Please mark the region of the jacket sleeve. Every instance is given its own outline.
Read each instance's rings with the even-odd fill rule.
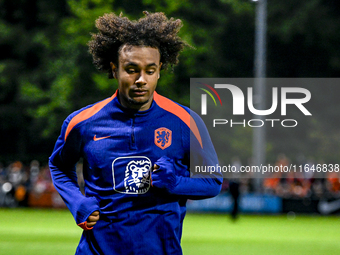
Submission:
[[[182,196],[189,199],[201,199],[213,197],[219,194],[223,180],[222,173],[217,171],[203,172],[195,172],[196,166],[212,166],[216,167],[218,164],[218,158],[207,129],[202,119],[195,113],[191,111],[192,120],[192,124],[196,125],[200,135],[195,134],[192,130],[186,129],[191,134],[184,135],[184,146],[187,148],[190,159],[190,173],[186,170],[187,176],[173,174],[172,176],[168,177],[170,184],[167,189],[170,194]],[[162,158],[155,164],[160,164],[161,168],[173,168],[175,172],[181,172],[176,170],[177,169],[184,166],[181,166],[175,162],[169,160],[165,163],[166,159]]]
[[[78,185],[76,171],[76,165],[81,155],[81,136],[78,130],[77,131],[74,127],[65,140],[65,135],[67,127],[72,117],[71,115],[64,121],[61,133],[57,141],[52,154],[49,159],[49,163],[53,184],[72,214],[77,224],[86,230],[86,221],[92,212],[99,210],[99,204],[96,198],[92,197],[85,197],[81,192]]]

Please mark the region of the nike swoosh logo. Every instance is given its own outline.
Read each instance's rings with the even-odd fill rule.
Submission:
[[[93,138],[94,141],[97,141],[111,137],[111,136],[100,137],[96,137],[96,134]]]
[[[320,201],[318,205],[318,210],[323,214],[328,214],[336,211],[340,209],[340,200],[336,200],[331,202],[324,201]]]

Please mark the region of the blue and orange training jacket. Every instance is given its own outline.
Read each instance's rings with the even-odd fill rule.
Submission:
[[[50,168],[54,185],[71,212],[77,224],[85,229],[88,216],[95,211],[100,211],[100,219],[92,229],[84,232],[76,254],[181,254],[180,242],[182,231],[182,225],[186,210],[185,205],[187,199],[201,199],[215,196],[219,193],[222,181],[222,176],[218,172],[208,176],[214,178],[191,178],[201,176],[190,176],[189,165],[218,165],[217,156],[203,121],[188,108],[180,105],[154,92],[151,108],[143,112],[124,108],[120,103],[116,92],[112,97],[74,112],[63,123],[61,132],[49,161]],[[165,156],[172,159],[176,178],[174,187],[166,191],[152,186],[152,175],[150,171],[157,160]],[[83,158],[83,172],[85,183],[85,197],[79,190],[75,167],[80,158]]]

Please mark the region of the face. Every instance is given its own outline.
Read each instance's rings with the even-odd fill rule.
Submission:
[[[118,80],[119,98],[120,102],[124,107],[138,110],[140,111],[144,111],[150,108],[152,102],[153,94],[156,88],[159,76],[161,66],[159,50],[155,48],[142,46],[130,46],[124,45],[119,52],[118,63],[118,67],[114,64],[110,62],[114,77]]]

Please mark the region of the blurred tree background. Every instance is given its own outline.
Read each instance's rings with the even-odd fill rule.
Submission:
[[[190,77],[253,77],[255,1],[246,0],[116,0],[0,0],[0,111],[1,133],[0,162],[7,163],[14,160],[28,162],[35,158],[44,163],[52,151],[63,121],[72,111],[105,98],[113,94],[117,86],[116,82],[108,79],[106,74],[98,72],[92,64],[92,60],[87,48],[91,32],[96,32],[94,24],[95,19],[107,12],[122,13],[130,18],[137,19],[143,16],[142,11],[146,10],[150,12],[162,11],[169,17],[182,19],[184,26],[179,34],[196,49],[187,49],[182,53],[179,64],[175,69],[164,72],[157,88],[158,92],[185,105],[189,105],[189,93]],[[267,77],[340,77],[340,2],[336,0],[310,0],[306,1],[286,0],[268,0]],[[338,128],[339,122],[336,116],[340,109],[340,104],[327,105],[331,98],[335,103],[340,92],[340,86],[327,90],[319,86],[312,89],[312,95],[320,95],[313,107],[313,120],[303,134],[311,143],[297,144],[301,135],[299,132],[282,133],[278,134],[268,131],[268,160],[273,159],[282,151],[294,158],[300,150],[313,157],[333,160],[339,157],[340,132]],[[249,158],[251,151],[251,131],[246,128],[242,130],[235,130],[227,139],[228,145],[226,149],[231,150],[232,154],[243,153],[242,158]],[[319,107],[324,104],[328,107]]]

